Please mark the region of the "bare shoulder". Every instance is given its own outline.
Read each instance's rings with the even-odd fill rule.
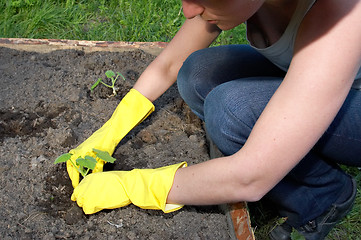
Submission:
[[[347,16],[351,14],[355,11],[359,10],[361,1],[359,0],[350,0],[346,1],[340,0],[317,0],[313,6],[312,7],[308,15],[309,18],[319,16],[326,17],[325,21],[326,20],[334,19],[332,20],[334,20],[342,18]]]
[[[360,42],[361,36],[361,0],[317,0],[305,17],[300,27],[296,38],[294,50],[294,56],[290,68],[295,73],[300,75],[304,69],[307,69],[308,78],[316,79],[324,89],[327,86],[334,89],[343,89],[342,92],[348,92],[354,80],[356,74],[360,67],[361,53],[361,46]]]
[[[300,27],[299,32],[299,38],[302,39],[312,41],[327,36],[331,36],[331,32],[339,33],[343,32],[343,36],[347,34],[353,30],[356,34],[360,31],[361,33],[360,23],[361,25],[361,0],[317,0],[308,13],[305,17]]]

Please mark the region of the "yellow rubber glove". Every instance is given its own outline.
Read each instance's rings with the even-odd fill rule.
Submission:
[[[72,154],[71,159],[75,164],[77,158],[81,157],[83,158],[87,155],[95,158],[95,153],[93,152],[93,148],[107,152],[111,155],[113,154],[114,150],[123,137],[132,129],[141,122],[154,111],[154,106],[151,101],[150,101],[135,89],[131,89],[123,98],[108,121],[99,129],[95,132],[87,139],[76,148],[69,151]],[[75,188],[79,183],[79,173],[70,161],[67,161],[67,170],[73,186]],[[103,169],[104,161],[97,159],[97,163],[93,172],[101,172]]]
[[[178,210],[184,205],[172,204],[166,204],[167,197],[172,186],[175,174],[178,169],[187,166],[186,162],[155,169],[136,169],[129,171],[114,171],[94,173],[87,175],[74,190],[71,199],[77,202],[78,206],[83,208],[83,211],[87,214],[92,214],[104,209],[113,209],[125,206],[131,203],[143,209],[153,209],[162,210],[166,213]]]

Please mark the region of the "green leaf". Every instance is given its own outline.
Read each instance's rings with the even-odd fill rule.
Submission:
[[[277,225],[280,225],[284,223],[287,219],[287,217],[283,217],[277,220]]]
[[[83,167],[85,167],[92,170],[94,169],[97,162],[96,159],[90,156],[85,156],[85,158],[78,158],[76,161],[76,163]]]
[[[105,161],[106,162],[114,163],[114,162],[116,159],[111,156],[108,152],[104,151],[103,151],[96,149],[93,148],[93,150],[96,154],[97,157]]]
[[[63,154],[56,159],[54,163],[55,164],[65,162],[71,158],[72,154],[68,153],[64,154]]]
[[[291,240],[305,240],[305,237],[300,234],[297,230],[293,228],[293,230],[291,234]]]
[[[125,80],[125,78],[121,73],[117,72],[118,75],[122,77],[123,80]]]
[[[105,74],[108,78],[112,78],[116,76],[116,75],[113,71],[109,70],[105,72]]]
[[[90,90],[91,88],[91,91],[93,91],[95,87],[99,85],[99,83],[103,80],[100,78],[91,86]]]

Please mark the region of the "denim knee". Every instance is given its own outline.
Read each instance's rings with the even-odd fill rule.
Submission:
[[[221,84],[212,90],[206,97],[204,105],[204,118],[207,131],[212,139],[224,155],[231,155],[238,151],[245,143],[253,127],[263,110],[281,82],[281,78],[266,77],[261,78],[251,78],[239,79]]]
[[[274,76],[279,78],[283,78],[284,72],[270,62],[263,56],[248,45],[228,45],[208,48],[196,51],[189,56],[183,64],[178,74],[177,81],[179,92],[185,101],[200,119],[204,119],[204,113],[203,106],[206,96],[216,87],[227,82],[237,79],[246,79],[252,76],[259,76],[259,78],[267,78],[267,76]]]
[[[197,116],[203,120],[204,118],[203,108],[204,98],[198,91],[199,89],[203,89],[203,86],[205,83],[203,75],[200,72],[202,68],[201,63],[203,53],[202,49],[193,53],[186,59],[178,73],[177,80],[177,84],[178,90],[180,94],[183,99]]]

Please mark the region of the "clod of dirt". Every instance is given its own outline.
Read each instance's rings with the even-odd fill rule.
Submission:
[[[52,147],[55,148],[60,146],[63,147],[68,147],[72,146],[76,144],[77,137],[72,129],[66,127],[64,128],[58,128],[56,129],[52,128],[48,128],[47,133],[46,139],[48,144]]]
[[[138,135],[144,143],[152,144],[156,143],[157,139],[152,132],[151,132],[147,130],[142,130]]]
[[[66,224],[72,225],[75,224],[79,224],[79,222],[85,219],[84,214],[81,208],[74,204],[74,206],[69,209],[64,216],[64,221],[65,219]]]
[[[26,136],[33,135],[50,127],[55,127],[51,120],[51,117],[43,113],[37,113],[21,111],[11,110],[0,111],[0,141],[7,137]]]

